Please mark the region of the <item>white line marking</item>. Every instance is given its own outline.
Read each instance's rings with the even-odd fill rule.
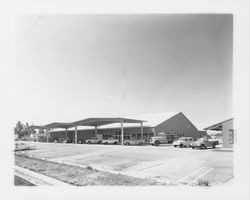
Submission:
[[[189,185],[194,182],[196,181],[208,173],[212,170],[214,169],[212,168],[209,169],[205,172],[193,180],[186,185]]]
[[[201,171],[206,167],[202,167],[198,169],[199,170],[194,171],[188,175],[183,178],[182,178],[176,182],[181,182],[194,174],[199,172],[200,171]]]

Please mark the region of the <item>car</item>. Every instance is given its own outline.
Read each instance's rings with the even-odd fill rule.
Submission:
[[[140,139],[136,140],[138,139],[129,139],[131,140],[126,140],[124,141],[124,145],[141,145],[145,144],[145,140]]]
[[[179,148],[186,147],[190,147],[192,142],[194,142],[194,138],[192,137],[182,137],[177,140],[173,142],[173,146],[176,147],[181,147]]]
[[[91,138],[86,140],[86,143],[89,144],[101,144],[102,142],[102,140],[95,138],[97,137],[93,137]]]
[[[209,147],[214,148],[220,143],[216,140],[212,140],[214,141],[207,139],[209,138],[203,137],[205,138],[198,138],[197,141],[191,143],[191,145],[194,150],[196,148],[205,149]]]
[[[107,139],[102,140],[102,143],[105,144],[118,144],[119,140],[118,142],[118,139],[109,138]]]
[[[15,151],[29,150],[36,149],[36,146],[34,145],[32,145],[20,142],[22,143],[19,142],[16,142],[15,145]]]

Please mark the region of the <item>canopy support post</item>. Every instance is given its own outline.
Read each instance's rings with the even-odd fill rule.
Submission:
[[[77,126],[75,126],[75,144],[77,144]]]
[[[97,139],[97,125],[95,125],[95,136]]]
[[[66,144],[68,141],[68,135],[67,128],[65,128],[66,136]]]
[[[123,127],[123,120],[121,120],[121,145],[123,145],[124,141],[124,133],[123,130],[124,132]]]
[[[141,141],[143,138],[143,122],[141,122]]]

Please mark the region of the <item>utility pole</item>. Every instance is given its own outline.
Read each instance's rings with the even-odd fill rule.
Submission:
[[[126,93],[126,84],[125,79],[126,81],[125,74],[125,68],[123,65],[122,72],[122,77],[123,75],[122,80],[122,114],[124,118],[125,116],[125,107]]]

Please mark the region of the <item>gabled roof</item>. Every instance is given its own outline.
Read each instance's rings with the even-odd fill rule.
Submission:
[[[155,127],[165,121],[171,118],[180,112],[163,112],[161,113],[157,113],[141,115],[127,117],[130,118],[140,120],[144,120],[143,125],[145,127]],[[100,129],[113,128],[120,127],[120,123],[116,123],[112,124],[101,126]],[[130,123],[126,123],[125,122],[124,127],[138,127],[141,125],[137,123],[132,124]]]
[[[233,120],[233,118],[229,118],[231,119],[225,120],[223,121],[218,123],[205,128],[203,129],[206,130],[212,130],[221,131],[222,129],[222,124],[227,121],[232,120]]]

